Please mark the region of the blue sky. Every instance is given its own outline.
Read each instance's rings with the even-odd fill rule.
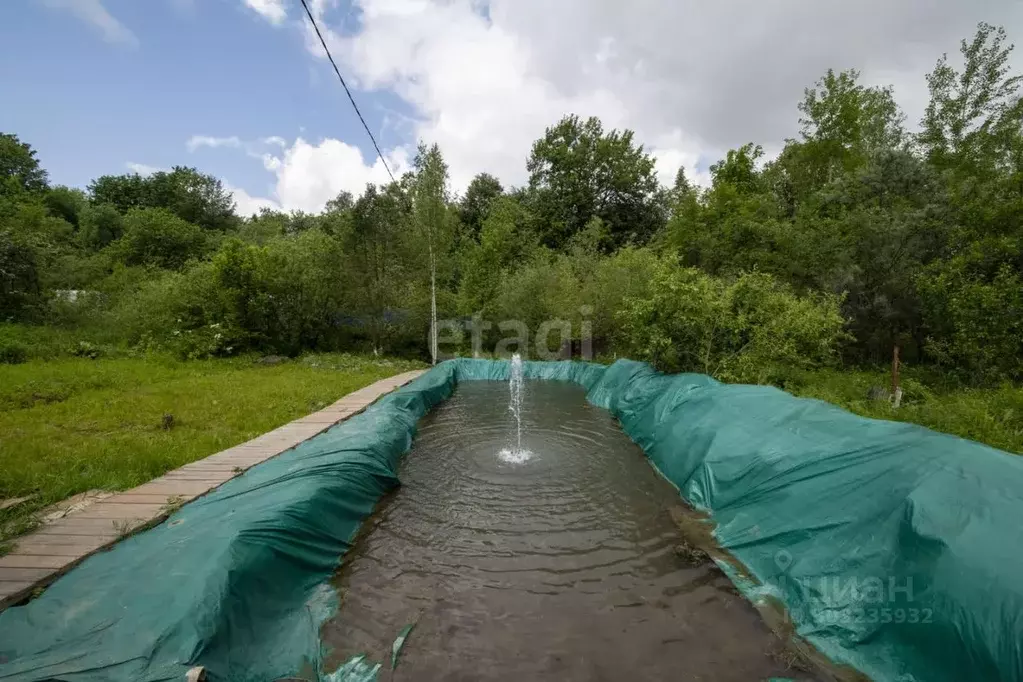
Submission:
[[[108,0],[103,6],[131,33],[112,37],[65,7],[41,2],[4,2],[0,14],[0,77],[4,84],[6,104],[0,110],[0,130],[14,133],[35,147],[53,182],[83,187],[96,175],[128,172],[130,163],[159,168],[180,164],[197,166],[256,196],[272,195],[273,175],[240,148],[201,146],[190,152],[185,144],[195,135],[254,141],[271,136],[317,140],[331,136],[358,146],[368,160],[374,152],[327,61],[311,58],[298,31],[273,25],[238,1]],[[386,92],[355,92],[363,112],[382,144],[407,143],[392,126],[383,127],[385,112],[403,109],[402,102]],[[357,28],[358,12],[351,13],[346,21]]]
[[[567,113],[600,117],[607,128],[629,128],[655,159],[660,180],[669,185],[680,166],[699,184],[709,183],[708,167],[729,149],[753,141],[764,146],[768,159],[799,131],[797,105],[805,89],[828,69],[858,68],[867,84],[892,85],[912,128],[929,99],[924,77],[944,51],[955,57],[960,38],[971,37],[979,20],[1007,26],[1012,40],[1023,41],[1023,3],[1018,0],[881,0],[793,2],[674,0],[308,0],[392,168],[405,169],[418,140],[438,143],[449,165],[452,191],[458,193],[476,173],[486,170],[512,186],[526,182],[525,164],[532,142]],[[54,183],[82,186],[98,175],[185,164],[219,176],[231,188],[242,213],[264,206],[316,212],[341,189],[359,193],[367,182],[383,182],[387,177],[306,21],[298,0],[0,0],[0,75],[3,85],[0,131],[13,132],[36,148]]]

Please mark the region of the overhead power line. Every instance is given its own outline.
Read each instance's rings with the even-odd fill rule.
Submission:
[[[300,0],[303,7],[313,27],[315,32],[321,43],[329,60],[347,95],[358,117],[371,140],[380,160],[392,181],[396,181],[374,137],[360,111],[326,43],[306,0]]]

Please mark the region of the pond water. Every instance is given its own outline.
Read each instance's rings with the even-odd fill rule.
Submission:
[[[586,403],[582,388],[559,382],[526,382],[521,414],[522,445],[517,448],[507,382],[461,383],[453,396],[422,419],[413,447],[400,468],[401,488],[383,501],[365,526],[334,582],[342,594],[340,612],[322,627],[322,639],[329,649],[328,671],[355,653],[366,653],[375,661],[389,661],[392,641],[405,624],[415,623],[393,675],[386,662],[380,680],[705,680],[746,682],[776,677],[807,679],[787,667],[783,645],[711,562],[693,565],[675,550],[682,538],[670,512],[680,506],[677,491],[652,469],[642,453],[606,411]]]

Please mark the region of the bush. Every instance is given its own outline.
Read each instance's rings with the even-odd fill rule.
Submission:
[[[339,348],[344,332],[342,325],[346,307],[346,291],[340,266],[344,257],[337,242],[321,232],[313,230],[299,235],[272,240],[265,246],[248,245],[236,239],[228,239],[211,260],[195,263],[180,273],[156,272],[126,267],[114,275],[123,280],[110,324],[123,330],[130,344],[146,348],[165,348],[182,357],[209,357],[233,354],[249,350],[293,356],[308,348],[331,349]]]
[[[124,219],[115,206],[108,204],[91,204],[82,209],[79,215],[79,239],[84,246],[93,249],[100,249],[121,238],[124,231]]]
[[[697,371],[726,380],[765,383],[779,379],[791,368],[810,368],[829,364],[835,360],[839,344],[846,338],[839,297],[823,295],[800,297],[769,275],[757,272],[745,273],[732,283],[710,276],[695,268],[678,268],[668,260],[660,262],[654,275],[649,297],[629,299],[620,315],[622,349],[666,372]]]
[[[27,240],[0,226],[0,320],[21,319],[31,316],[43,300],[39,280],[39,260],[38,249]]]
[[[921,279],[921,288],[928,306],[934,334],[928,339],[927,350],[937,360],[970,384],[996,383],[1005,379],[1023,380],[1023,278],[1007,264],[1002,264],[988,281],[972,274],[964,263],[953,261],[934,268]]]
[[[129,265],[142,265],[179,270],[188,260],[201,256],[205,246],[205,235],[199,227],[185,221],[164,209],[149,208],[131,210],[124,219],[124,236],[118,241],[118,249],[124,262]]]
[[[103,353],[102,349],[95,345],[87,341],[80,341],[69,349],[69,354],[75,357],[79,357],[91,359],[97,359],[102,357]]]
[[[28,347],[21,343],[15,341],[5,340],[0,340],[0,364],[20,364],[27,360],[29,353]]]

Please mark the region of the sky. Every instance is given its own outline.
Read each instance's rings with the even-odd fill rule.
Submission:
[[[797,132],[801,93],[828,69],[860,69],[865,84],[892,85],[911,126],[918,121],[929,98],[924,77],[944,51],[956,57],[960,39],[972,36],[979,21],[1006,26],[1010,39],[1023,40],[1023,3],[1019,0],[585,0],[307,0],[394,175],[407,169],[418,141],[438,143],[450,168],[453,191],[461,192],[476,173],[487,171],[509,186],[525,185],[530,144],[567,113],[600,117],[606,128],[630,128],[655,158],[660,179],[669,185],[679,167],[705,185],[709,166],[730,150],[752,140],[773,156]],[[296,0],[3,0],[0,5],[1,132],[14,133],[35,148],[53,183],[84,187],[96,176],[188,165],[219,177],[234,194],[239,214],[248,215],[263,207],[317,212],[342,189],[359,195],[368,182],[383,183],[387,175]],[[1023,71],[1023,54],[1014,52],[1013,65]]]

